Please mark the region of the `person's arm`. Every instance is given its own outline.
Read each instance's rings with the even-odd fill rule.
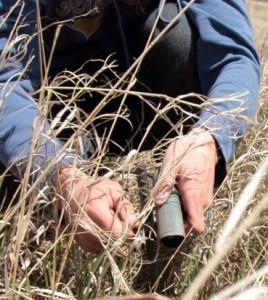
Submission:
[[[0,114],[0,160],[8,167],[13,166],[12,170],[20,179],[24,177],[25,168],[32,154],[32,171],[38,176],[41,170],[47,167],[48,163],[57,156],[63,145],[58,139],[46,137],[50,127],[49,123],[42,115],[39,107],[31,95],[40,80],[39,46],[37,41],[36,14],[35,1],[20,1],[25,4],[24,10],[20,4],[8,18],[7,22],[3,22],[4,18],[11,10],[16,1],[0,1]],[[67,157],[60,161],[58,171],[51,170],[50,177],[54,176],[52,182],[55,186],[55,190],[61,199],[61,206],[68,218],[68,223],[78,229],[76,237],[78,242],[82,248],[90,252],[99,253],[103,248],[103,236],[107,233],[107,241],[112,236],[118,239],[122,234],[131,233],[135,226],[136,218],[133,207],[125,195],[120,185],[112,180],[100,178],[93,178],[79,171],[79,169],[72,165],[72,158]],[[32,153],[32,139],[38,139],[40,146],[36,151]],[[35,128],[44,123],[38,135],[34,134]],[[105,233],[98,235],[95,228],[101,228]],[[15,24],[18,19],[18,15],[21,15],[22,24]],[[34,36],[36,37],[28,45],[28,39]],[[33,56],[33,62],[28,65],[29,59]],[[26,44],[20,40],[24,35]],[[16,31],[19,25],[23,26],[18,32]]]
[[[258,56],[253,40],[252,30],[247,11],[246,0],[219,0],[216,5],[214,0],[197,0],[192,6],[188,13],[198,30],[200,36],[197,47],[198,51],[198,64],[200,81],[203,94],[209,97],[212,105],[208,105],[204,107],[201,113],[198,125],[203,125],[210,130],[217,141],[221,151],[223,162],[227,163],[235,152],[239,140],[247,131],[251,120],[255,115],[259,106],[260,64]],[[224,178],[225,173],[225,166],[222,170],[224,174],[216,174],[219,180]],[[223,100],[219,100],[222,96]]]
[[[220,183],[226,174],[226,164],[234,153],[239,139],[246,133],[249,123],[247,119],[254,117],[258,108],[259,77],[260,71],[259,59],[254,45],[251,27],[247,13],[245,0],[218,0],[216,4],[214,0],[196,0],[187,13],[194,23],[200,35],[197,46],[199,76],[203,94],[211,98],[211,104],[203,107],[199,120],[191,133],[183,138],[173,141],[168,148],[164,157],[162,167],[162,175],[154,192],[156,205],[161,206],[166,200],[174,185],[178,186],[187,216],[185,221],[186,229],[192,228],[197,232],[201,232],[205,229],[204,216],[204,211],[211,205],[215,180]],[[185,4],[190,1],[181,1]],[[223,101],[218,100],[223,97]]]
[[[41,112],[36,102],[31,96],[34,90],[34,85],[37,86],[40,80],[40,69],[38,55],[39,57],[36,23],[36,11],[34,2],[27,1],[24,7],[22,3],[14,7],[16,1],[2,1],[0,4],[0,97],[0,161],[7,167],[12,167],[11,169],[16,176],[22,177],[26,166],[29,160],[34,128],[36,125],[38,133],[36,138],[39,142],[40,146],[33,155],[32,160],[32,171],[40,170],[46,167],[49,161],[57,155],[58,151],[62,148],[62,144],[58,139],[46,137],[49,128],[49,124],[42,116]],[[61,160],[61,164],[67,163],[71,163],[71,158]]]

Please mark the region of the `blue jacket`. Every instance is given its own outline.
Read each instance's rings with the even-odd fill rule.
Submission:
[[[256,115],[258,107],[259,77],[260,69],[259,61],[252,37],[252,30],[248,16],[245,0],[196,0],[189,10],[188,15],[197,27],[200,37],[198,41],[198,69],[203,94],[211,98],[212,105],[204,105],[198,123],[212,129],[221,150],[225,163],[229,161],[236,148],[238,138],[246,133],[248,126],[245,116],[250,118]],[[7,166],[19,160],[28,162],[34,125],[42,120],[38,106],[31,95],[37,88],[41,81],[39,59],[38,40],[34,39],[23,49],[24,40],[14,40],[14,25],[20,16],[19,23],[28,24],[20,28],[20,33],[32,36],[37,32],[37,26],[35,1],[31,0],[25,1],[24,5],[14,8],[15,0],[0,0],[0,48],[2,52],[0,60],[0,160]],[[92,8],[95,1],[42,0],[40,10],[48,25],[51,20],[55,21],[55,10],[59,9],[62,16],[78,13],[83,10]],[[45,120],[45,130],[38,133],[42,142],[34,161],[41,168],[45,167],[49,159],[62,147],[62,143],[56,139],[46,140],[45,132],[49,127],[49,123]],[[83,33],[76,31],[73,25],[63,25],[64,38],[60,42],[61,51],[64,52],[73,42],[83,44],[96,32],[85,29]],[[94,18],[96,31],[101,21],[99,15],[89,15],[87,19]],[[96,1],[104,8],[105,4],[112,0]],[[180,4],[184,6],[190,1],[182,0]],[[129,5],[133,5],[133,1],[125,0]],[[7,48],[13,39],[13,47]],[[238,116],[234,119],[228,112]],[[9,13],[7,21],[3,22],[4,18]],[[33,57],[32,63],[29,63],[29,57]],[[25,163],[19,169],[23,172]],[[63,164],[69,161],[62,159]],[[223,100],[217,100],[221,96]]]

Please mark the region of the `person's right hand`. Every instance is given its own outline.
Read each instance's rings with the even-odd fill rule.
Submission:
[[[104,235],[97,231],[95,224],[102,229],[106,234],[110,234],[114,238],[118,238],[124,233],[132,234],[136,223],[136,216],[132,205],[125,196],[120,184],[110,179],[104,178],[99,178],[95,180],[73,167],[66,167],[60,171],[57,182],[57,191],[63,198],[62,207],[68,208],[68,219],[71,225],[78,224],[76,239],[80,246],[85,250],[96,254],[100,253],[103,248],[101,241]]]
[[[154,192],[154,199],[157,207],[161,207],[168,198],[174,186],[176,185],[180,193],[183,207],[186,214],[185,219],[185,228],[187,232],[192,229],[197,233],[202,233],[205,229],[205,222],[204,213],[212,204],[215,175],[215,169],[218,158],[216,141],[211,133],[201,128],[195,128],[192,132],[179,139],[174,139],[170,144],[165,153],[163,160],[160,178]]]

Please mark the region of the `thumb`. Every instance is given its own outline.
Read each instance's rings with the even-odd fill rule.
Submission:
[[[163,159],[160,175],[155,186],[153,196],[156,206],[162,206],[167,199],[171,193],[176,182],[176,178],[179,170],[179,161],[178,156],[176,152],[176,147],[177,141],[174,141],[174,142],[170,144]]]

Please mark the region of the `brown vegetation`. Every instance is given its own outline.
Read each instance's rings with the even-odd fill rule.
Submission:
[[[97,257],[84,252],[78,248],[72,238],[73,234],[64,223],[62,215],[57,212],[57,196],[47,196],[48,187],[44,173],[35,188],[30,187],[26,177],[20,186],[17,203],[1,211],[0,232],[0,295],[4,299],[83,299],[122,296],[121,300],[142,299],[165,299],[159,296],[138,296],[143,293],[158,293],[172,298],[193,299],[193,295],[198,299],[230,299],[238,293],[244,292],[249,288],[255,288],[240,299],[257,299],[258,293],[266,292],[268,270],[267,266],[268,256],[267,243],[268,230],[267,189],[268,178],[261,173],[257,174],[248,189],[246,195],[242,193],[251,177],[259,168],[260,162],[267,157],[268,109],[268,23],[267,18],[268,4],[263,1],[249,2],[249,10],[252,17],[257,45],[261,55],[263,69],[260,112],[255,123],[239,148],[235,158],[229,168],[228,176],[215,195],[214,206],[206,214],[207,232],[200,236],[190,234],[180,248],[173,251],[159,247],[156,243],[152,245],[153,256],[149,257],[144,250],[144,227],[140,228],[125,256],[119,257],[115,254],[125,238],[117,242],[110,240],[104,253]],[[154,206],[150,201],[144,208],[139,204],[135,171],[137,164],[146,161],[150,171],[158,165],[165,144],[163,140],[152,153],[140,154],[133,153],[119,160],[107,161],[102,158],[102,144],[99,144],[99,155],[93,160],[80,162],[81,168],[88,172],[104,166],[110,169],[110,175],[120,180],[135,203],[142,224]],[[62,85],[66,88],[66,77],[70,82],[79,78],[80,82],[72,96],[71,105],[85,92],[93,91],[88,78],[81,74],[65,73],[58,76],[50,85],[44,84],[43,91],[46,100],[51,101],[51,95],[60,101]],[[220,242],[219,233],[239,199],[246,204],[246,211],[238,216],[238,225],[232,228],[224,243]],[[115,89],[123,97],[129,93],[127,82],[131,82],[131,76],[126,76],[124,81],[119,79],[117,86],[110,89],[102,86],[98,87],[105,99],[99,106],[106,105]],[[72,142],[79,144],[80,133],[86,133],[85,123],[81,124],[80,114],[73,110],[64,125],[57,123],[54,129],[59,131],[64,126],[75,126],[78,133]],[[184,97],[173,100],[158,94],[168,103],[179,106]],[[113,61],[107,60],[103,65],[103,69],[113,69]],[[139,94],[141,101],[150,101],[150,95]],[[90,123],[98,114],[97,110],[86,122]],[[248,279],[238,285],[234,285],[243,278]],[[109,118],[118,118],[116,114],[110,114]],[[264,163],[263,168],[267,174],[267,167]],[[212,297],[219,292],[218,297]],[[136,296],[123,297],[132,294]]]

